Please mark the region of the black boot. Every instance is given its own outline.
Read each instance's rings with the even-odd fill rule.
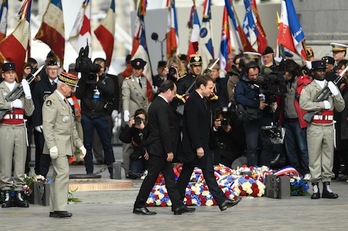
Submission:
[[[2,205],[2,208],[7,208],[12,207],[12,203],[10,193],[10,191],[4,191],[4,198],[5,196],[4,201]]]
[[[313,194],[311,195],[311,199],[320,199],[320,193],[319,191],[318,182],[313,182],[312,184],[313,190]]]
[[[18,191],[17,191],[15,195],[15,205],[18,207],[29,207],[29,203],[23,199],[22,192]]]
[[[330,182],[323,182],[323,187],[322,198],[337,199],[339,197],[338,194],[334,193],[333,192],[330,188]]]

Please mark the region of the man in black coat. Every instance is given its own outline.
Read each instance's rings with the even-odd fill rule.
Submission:
[[[164,175],[167,190],[172,203],[172,207],[175,215],[179,215],[188,212],[192,212],[196,209],[185,207],[180,197],[174,179],[173,165],[171,162],[174,156],[175,145],[178,143],[173,138],[178,137],[175,133],[177,124],[175,122],[175,113],[169,104],[176,95],[176,85],[170,80],[165,80],[159,88],[159,94],[150,106],[148,112],[148,125],[150,132],[147,140],[144,144],[149,154],[149,158],[147,163],[148,173],[141,186],[134,205],[133,213],[144,215],[155,215],[156,213],[148,210],[145,206],[148,197],[155,183],[160,172]]]
[[[196,90],[191,93],[185,104],[184,115],[182,150],[179,154],[178,158],[184,164],[177,183],[178,189],[181,197],[184,198],[185,194],[185,190],[195,167],[201,168],[207,185],[211,193],[222,211],[239,203],[241,196],[234,200],[227,199],[222,191],[218,186],[214,174],[212,151],[216,142],[213,135],[212,124],[212,113],[205,103],[206,99],[213,91],[214,87],[214,83],[211,77],[204,75],[196,78],[195,86]]]

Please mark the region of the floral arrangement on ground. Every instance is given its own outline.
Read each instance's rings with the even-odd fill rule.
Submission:
[[[301,196],[305,195],[309,188],[308,183],[301,178],[296,170],[291,167],[287,167],[276,172],[273,171],[266,166],[260,167],[249,167],[245,165],[236,169],[232,169],[222,165],[218,165],[214,167],[214,173],[218,184],[228,199],[234,199],[238,196],[243,196],[262,197],[265,192],[265,179],[267,174],[274,174],[278,176],[285,175],[290,177],[291,196]],[[209,206],[216,205],[216,202],[210,193],[204,179],[201,169],[195,168],[188,185],[186,189],[184,203],[189,206],[193,205],[200,206]],[[148,207],[159,206],[163,207],[172,205],[166,189],[163,175],[160,174],[148,198],[147,203]],[[182,166],[181,164],[174,165],[175,180],[177,180],[180,174]]]

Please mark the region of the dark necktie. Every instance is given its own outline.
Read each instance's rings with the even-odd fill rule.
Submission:
[[[138,82],[141,88],[142,88],[141,78],[138,78]]]

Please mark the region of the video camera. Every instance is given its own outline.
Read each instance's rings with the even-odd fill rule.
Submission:
[[[259,87],[259,92],[264,95],[265,95],[265,102],[269,104],[270,104],[276,101],[276,96],[283,95],[286,91],[286,85],[285,80],[283,76],[283,72],[282,72],[275,71],[268,74],[261,76],[257,79],[256,83]]]
[[[100,70],[101,66],[98,64],[93,64],[90,58],[88,57],[89,53],[89,47],[88,42],[85,48],[81,47],[78,58],[76,59],[75,66],[75,71],[80,72],[81,74],[81,78],[88,78],[87,81],[88,82],[95,82],[96,80],[96,72],[97,74]]]

